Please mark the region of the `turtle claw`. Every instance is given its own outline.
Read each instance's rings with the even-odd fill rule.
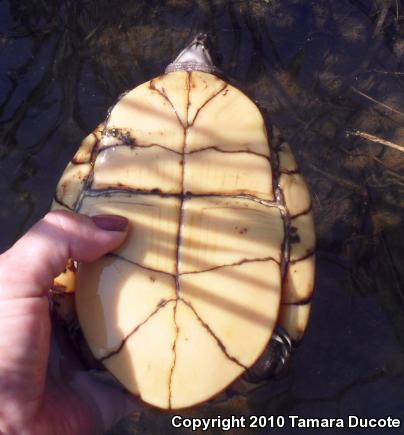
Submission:
[[[254,383],[258,383],[267,379],[278,375],[285,370],[289,363],[292,350],[292,342],[287,332],[282,327],[278,325],[275,330],[271,339],[263,353],[252,367],[247,370],[243,376],[246,381]]]

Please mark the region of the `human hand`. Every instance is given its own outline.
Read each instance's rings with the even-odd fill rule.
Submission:
[[[127,219],[120,217],[90,217],[62,211],[49,212],[7,251],[0,256],[0,434],[37,435],[55,434],[60,435],[101,433],[121,418],[137,408],[135,400],[116,386],[99,380],[91,372],[82,370],[77,364],[60,357],[58,349],[52,349],[52,362],[48,365],[50,352],[51,328],[47,291],[52,285],[54,278],[64,270],[68,257],[80,261],[91,262],[119,246],[126,237]]]

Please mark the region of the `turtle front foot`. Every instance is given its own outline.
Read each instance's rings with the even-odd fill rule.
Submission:
[[[247,382],[258,383],[275,376],[281,373],[288,365],[292,350],[292,342],[287,332],[282,327],[278,325],[275,330],[271,339],[263,353],[252,367],[246,371],[243,377]]]

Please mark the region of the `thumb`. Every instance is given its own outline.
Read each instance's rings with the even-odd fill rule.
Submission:
[[[45,291],[51,287],[54,278],[64,270],[66,263],[69,258],[79,261],[94,261],[106,253],[118,247],[125,239],[128,223],[126,218],[113,215],[103,215],[92,217],[77,214],[70,212],[58,210],[49,213],[33,227],[7,251],[0,256],[0,300],[5,299],[43,296]]]

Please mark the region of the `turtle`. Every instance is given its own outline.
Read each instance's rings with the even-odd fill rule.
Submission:
[[[61,317],[75,318],[96,362],[107,370],[130,392],[149,404],[162,409],[187,408],[215,398],[238,380],[258,382],[281,371],[288,363],[290,353],[301,340],[308,321],[314,285],[315,259],[315,233],[310,194],[290,147],[257,104],[228,80],[214,64],[207,35],[199,34],[160,75],[121,95],[108,113],[106,120],[84,139],[59,181],[51,208],[69,210],[87,215],[120,214],[129,219],[129,235],[122,246],[93,263],[69,264],[65,273],[55,280],[54,290]],[[63,296],[74,296],[74,304],[63,305]]]

